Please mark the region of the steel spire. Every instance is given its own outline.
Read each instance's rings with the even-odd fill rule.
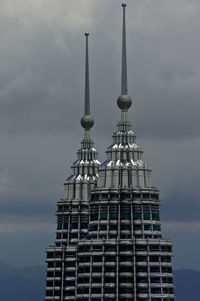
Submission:
[[[122,62],[121,79],[121,95],[128,95],[128,91],[127,74],[127,62],[126,45],[126,13],[125,8],[126,10],[126,4],[124,3],[122,3],[123,11],[123,17],[122,34]]]
[[[81,120],[81,124],[82,126],[85,130],[85,134],[84,141],[86,140],[89,141],[90,139],[90,130],[92,127],[94,123],[94,121],[91,115],[90,114],[90,97],[89,78],[89,66],[88,41],[89,33],[85,33],[86,41],[86,47],[85,66],[85,102],[84,111],[84,115]]]
[[[127,5],[124,3],[122,3],[123,10],[123,14],[122,33],[122,62],[121,69],[121,96],[118,98],[117,103],[122,112],[127,112],[130,107],[132,103],[132,101],[130,97],[128,96],[128,92],[127,73],[127,62],[126,43],[126,10],[125,10]],[[127,114],[125,114],[122,119],[127,120]]]
[[[89,80],[89,62],[88,45],[88,41],[89,33],[85,33],[86,41],[86,50],[85,67],[85,115],[90,115],[90,97]]]

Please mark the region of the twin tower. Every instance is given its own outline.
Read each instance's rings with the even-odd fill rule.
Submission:
[[[77,159],[72,166],[72,175],[65,180],[64,198],[58,201],[56,239],[55,244],[47,249],[47,258],[46,301],[78,300],[83,301],[175,301],[171,260],[172,254],[172,242],[162,237],[159,213],[160,202],[159,197],[159,192],[156,187],[152,186],[151,177],[152,172],[142,159],[143,151],[136,143],[136,136],[131,129],[131,124],[128,120],[128,111],[132,102],[128,95],[127,80],[126,39],[126,25],[125,14],[126,4],[122,4],[123,10],[122,55],[121,95],[116,102],[121,111],[121,117],[118,123],[118,128],[113,135],[113,141],[106,151],[107,159],[102,165],[98,160],[98,156],[90,136],[90,130],[94,123],[90,113],[89,69],[88,54],[88,34],[86,34],[85,112],[81,120],[81,124],[85,131],[81,146],[77,153]]]

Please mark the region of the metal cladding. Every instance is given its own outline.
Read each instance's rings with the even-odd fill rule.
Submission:
[[[143,160],[143,151],[136,143],[136,136],[131,128],[131,124],[128,120],[128,109],[131,103],[127,88],[126,64],[125,13],[126,4],[122,4],[123,8],[122,87],[122,93],[118,104],[121,109],[121,116],[117,130],[113,135],[113,142],[106,150],[107,160],[100,166],[89,136],[85,136],[82,142],[82,147],[78,154],[78,159],[72,167],[74,173],[66,182],[65,198],[58,202],[58,209],[57,213],[58,219],[56,245],[47,249],[47,284],[45,300],[56,301],[72,300],[91,301],[175,301],[174,294],[172,267],[171,259],[172,255],[172,242],[162,237],[159,210],[160,202],[158,189],[152,185],[152,171]]]

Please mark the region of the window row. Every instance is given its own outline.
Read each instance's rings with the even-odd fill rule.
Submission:
[[[131,225],[129,224],[121,223],[119,227],[118,228],[118,224],[108,224],[110,225],[104,224],[100,224],[98,230],[98,224],[90,224],[89,226],[89,230],[92,231],[107,231],[107,229],[110,231],[116,231],[120,228],[120,230],[131,230]],[[161,228],[160,224],[153,225],[151,224],[145,224],[143,225],[133,225],[133,231],[160,231],[161,229]],[[78,229],[78,225],[77,223],[77,227]],[[72,228],[74,228],[73,225]]]
[[[77,205],[79,204],[74,205],[76,204],[73,204],[69,205],[58,205],[58,209],[57,212],[65,212],[70,211],[70,212],[74,210],[79,210],[80,208],[80,210],[84,209],[88,210],[89,206],[87,204],[83,204]]]
[[[136,244],[135,249],[135,250],[139,252],[139,251],[162,252],[172,252],[172,247],[169,245],[145,245],[139,244],[141,245]],[[78,249],[80,253],[83,252],[90,252],[91,250],[94,251],[99,252],[104,250],[105,252],[110,251],[117,251],[117,246],[113,244],[114,245],[105,245],[104,247],[101,245],[92,245],[94,246],[86,245],[80,245]],[[126,244],[122,245],[123,244],[119,245],[119,252],[122,251],[132,251],[134,247],[132,244]]]
[[[159,195],[154,193],[130,193],[112,194],[105,193],[103,194],[96,194],[92,195],[92,201],[107,200],[115,200],[113,201],[123,200],[146,199],[151,200],[149,199],[157,200],[159,199]]]
[[[70,224],[69,226],[69,223],[65,223],[59,222],[57,224],[57,230],[63,230],[61,229],[68,230],[70,227],[71,231],[73,229],[88,229],[88,223],[87,221],[82,222],[79,224],[77,220],[77,222],[73,222],[73,220]]]
[[[56,270],[55,274],[53,271],[48,271],[47,274],[47,278],[58,277],[62,276],[61,275],[61,272],[57,272]],[[75,272],[71,272],[71,270],[69,273],[69,271],[64,275],[67,277],[75,277]]]
[[[159,206],[157,205],[139,205],[119,204],[121,205],[115,204],[105,204],[103,205],[91,205],[90,208],[90,220],[93,221],[101,219],[99,220],[106,220],[109,218],[110,220],[118,218],[118,214],[120,214],[120,219],[129,219],[133,218],[135,220],[159,220]],[[131,211],[132,209],[133,214],[132,218],[131,216]]]
[[[150,269],[150,273],[163,273],[172,274],[172,268],[170,267],[151,266]],[[119,269],[119,273],[125,273],[125,272],[129,273],[133,273],[133,267],[131,266],[120,266]],[[116,273],[116,267],[106,266],[104,268],[104,273]],[[88,267],[79,267],[78,272],[79,273],[90,273],[90,266],[86,266]],[[136,272],[139,273],[148,273],[148,268],[146,267],[136,267]],[[92,269],[92,273],[102,273],[102,267],[100,266],[93,266]]]
[[[172,284],[173,282],[173,278],[171,277],[161,277],[163,278],[157,277],[151,277],[150,279],[150,283],[153,284],[158,284],[165,283]],[[91,283],[102,283],[102,281],[105,283],[111,283],[115,284],[116,282],[116,277],[112,277],[104,277],[104,279],[101,277],[92,277]],[[132,284],[134,280],[133,275],[132,277],[128,276],[127,277],[123,276],[124,277],[119,277],[119,282],[120,284],[124,283],[128,283]],[[88,277],[83,277],[85,278],[80,278],[78,279],[78,283],[86,284],[88,283],[89,285],[90,281],[90,278]],[[148,283],[148,278],[146,277],[137,277],[136,282],[137,283]]]
[[[174,289],[172,288],[162,288],[162,289],[158,287],[154,287],[156,288],[151,288],[150,290],[151,294],[162,294],[160,293],[167,294],[172,294],[174,293]],[[137,292],[138,294],[143,293],[141,294],[149,293],[149,288],[137,288]]]

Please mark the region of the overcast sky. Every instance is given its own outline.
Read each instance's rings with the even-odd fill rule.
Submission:
[[[115,130],[120,114],[116,101],[120,93],[121,26],[122,20],[121,0],[1,0],[0,5],[0,238],[0,259],[16,265],[32,265],[44,263],[46,247],[54,242],[56,223],[55,215],[56,203],[63,195],[63,183],[65,178],[71,174],[70,167],[76,156],[83,134],[80,122],[83,112],[84,90],[84,69],[85,43],[84,32],[90,31],[90,41],[91,108],[95,123],[92,133],[101,162],[105,159],[105,151],[112,141],[111,135]],[[200,184],[199,152],[200,148],[200,43],[199,35],[200,27],[200,0],[129,0],[127,11],[128,74],[129,94],[134,101],[128,116],[137,135],[137,143],[144,149],[144,160],[153,170],[153,184],[160,189],[162,202],[161,215],[165,236],[173,240],[174,246],[174,266],[200,269],[199,255],[200,251],[200,193],[198,188]]]

